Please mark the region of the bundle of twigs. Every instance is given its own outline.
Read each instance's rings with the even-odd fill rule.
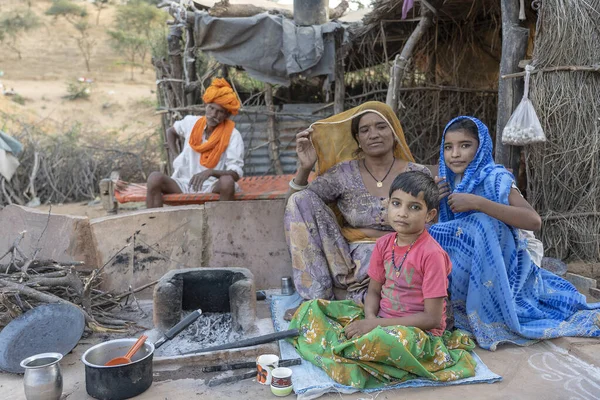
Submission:
[[[547,68],[591,66],[600,64],[600,0],[578,1],[544,0],[541,7],[532,64],[541,72],[531,76],[530,94],[547,138],[547,143],[532,146],[527,149],[527,163],[529,199],[543,218],[542,237],[546,252],[555,257],[562,258],[575,257],[591,261],[600,261],[600,65],[597,72],[556,70],[542,72]]]
[[[133,290],[120,296],[114,296],[109,293],[100,290],[102,268],[90,271],[85,269],[83,263],[76,262],[70,263],[59,263],[52,260],[41,260],[36,258],[40,249],[36,249],[32,255],[28,256],[24,254],[19,245],[26,232],[22,232],[14,241],[12,245],[5,254],[0,254],[0,262],[6,262],[0,265],[0,329],[23,313],[41,304],[56,303],[71,304],[79,307],[85,317],[87,327],[95,332],[124,332],[136,324],[132,321],[125,320],[114,316],[113,309],[121,307],[120,300],[133,294]]]
[[[116,140],[113,135],[87,131],[76,125],[61,132],[44,132],[37,126],[21,122],[14,116],[1,113],[3,120],[11,119],[12,125],[20,128],[8,133],[24,144],[24,151],[19,157],[20,165],[10,182],[0,175],[0,206],[14,203],[24,205],[37,198],[42,203],[61,203],[85,200],[93,200],[98,194],[98,184],[101,179],[109,177],[112,170],[119,170],[123,179],[135,181],[145,181],[150,171],[158,169],[158,162],[160,158],[158,140],[153,131],[123,140]]]

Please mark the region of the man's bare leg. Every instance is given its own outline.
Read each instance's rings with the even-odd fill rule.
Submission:
[[[157,172],[152,172],[148,178],[147,183],[147,189],[146,204],[147,208],[154,208],[163,207],[163,202],[162,195],[167,194],[182,193],[182,192],[178,184],[172,179],[163,173]]]
[[[219,201],[233,201],[235,192],[235,181],[232,176],[228,175],[224,175],[219,178],[217,182],[214,186],[212,192],[215,193],[219,193],[220,195]]]

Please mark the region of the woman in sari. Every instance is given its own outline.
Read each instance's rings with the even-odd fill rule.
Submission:
[[[407,146],[401,126],[396,116],[388,106],[379,102],[368,102],[360,106],[315,123],[308,129],[297,135],[298,170],[290,185],[292,194],[288,201],[284,219],[286,236],[291,254],[294,283],[299,294],[305,299],[351,299],[361,305],[369,282],[367,272],[371,253],[376,239],[390,232],[392,228],[387,221],[387,198],[391,183],[399,173],[412,170],[418,170],[431,174],[426,167],[416,164]],[[316,178],[308,185],[308,176],[316,163]],[[285,316],[290,319],[293,310]]]
[[[526,346],[539,340],[564,336],[600,337],[600,303],[586,304],[585,296],[579,293],[571,283],[537,266],[522,229],[536,229],[541,222],[538,215],[517,191],[513,175],[502,166],[494,163],[492,156],[493,145],[486,126],[476,118],[462,116],[450,121],[445,129],[440,151],[439,176],[445,179],[441,192],[445,196],[440,205],[439,222],[428,230],[449,255],[453,265],[450,277],[449,294],[454,313],[455,326],[473,333],[479,345],[484,349],[495,350],[498,344],[509,343]]]

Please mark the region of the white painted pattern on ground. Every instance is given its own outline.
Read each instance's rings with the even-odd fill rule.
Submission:
[[[600,399],[600,368],[587,363],[572,355],[565,349],[557,346],[550,342],[546,342],[542,344],[550,351],[537,352],[531,355],[528,360],[529,365],[535,370],[538,371],[541,378],[548,381],[559,382],[563,382],[563,388],[569,392],[569,400],[596,400]]]

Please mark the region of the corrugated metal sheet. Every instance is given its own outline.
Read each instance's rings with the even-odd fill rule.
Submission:
[[[245,161],[244,172],[246,176],[276,174],[269,156],[268,145],[267,121],[268,117],[260,112],[265,111],[265,107],[245,108],[257,114],[240,114],[233,119],[244,140],[245,148]],[[283,114],[299,114],[294,116],[288,115],[278,115],[276,127],[279,135],[280,149],[280,158],[284,174],[296,173],[295,135],[315,121],[330,115],[331,109],[322,110],[325,104],[295,104],[293,105],[286,105],[279,111]]]

